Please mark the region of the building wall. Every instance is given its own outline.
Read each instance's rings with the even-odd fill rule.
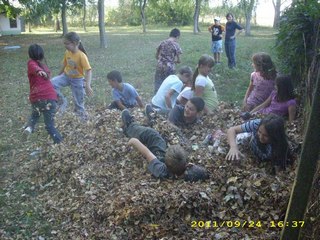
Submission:
[[[15,20],[11,20],[11,24],[9,19],[5,16],[6,15],[0,14],[0,35],[10,35],[21,34],[21,21],[19,17],[18,16]],[[15,23],[17,24],[14,24]]]

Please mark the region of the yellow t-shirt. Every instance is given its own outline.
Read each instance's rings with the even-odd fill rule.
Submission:
[[[84,76],[84,71],[90,70],[91,68],[90,64],[86,55],[81,51],[80,50],[75,53],[73,53],[70,51],[66,50],[63,61],[64,65],[65,65],[64,72],[68,77],[73,78],[83,78]]]

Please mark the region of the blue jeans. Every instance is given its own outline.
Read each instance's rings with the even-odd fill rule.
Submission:
[[[233,68],[236,67],[236,61],[235,57],[236,51],[236,40],[234,39],[228,39],[230,40],[225,40],[225,49],[226,55],[228,59],[228,64],[229,68]]]
[[[59,107],[59,111],[62,113],[66,110],[67,106],[67,100],[61,92],[60,89],[62,87],[70,86],[71,88],[72,93],[75,107],[74,110],[77,114],[81,115],[85,115],[84,100],[85,93],[84,86],[84,78],[71,78],[64,74],[61,74],[61,75],[54,77],[51,81],[55,90],[56,90],[59,99],[58,101]]]
[[[32,113],[28,123],[28,126],[33,130],[41,115],[41,113],[43,114],[44,118],[45,127],[47,131],[55,143],[59,143],[63,140],[60,134],[57,130],[54,125],[54,117],[56,110],[56,101],[52,100],[41,100],[34,103],[32,105]]]

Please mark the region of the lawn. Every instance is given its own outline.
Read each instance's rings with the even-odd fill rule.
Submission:
[[[155,66],[155,49],[161,40],[166,39],[171,28],[150,28],[146,34],[142,34],[139,28],[115,27],[107,29],[108,48],[99,49],[99,37],[97,29],[89,29],[88,33],[77,29],[69,29],[79,32],[83,43],[86,48],[93,71],[92,87],[94,91],[94,96],[85,100],[93,119],[85,128],[93,131],[82,130],[81,123],[69,116],[56,123],[66,138],[66,143],[58,147],[52,147],[41,122],[37,131],[28,141],[22,141],[21,135],[22,129],[30,113],[30,105],[28,101],[29,86],[26,72],[27,52],[28,46],[33,43],[40,44],[44,47],[47,63],[55,76],[59,71],[64,49],[60,33],[54,33],[44,29],[16,36],[0,36],[1,109],[0,114],[0,158],[1,189],[0,194],[0,238],[5,239],[26,239],[42,237],[50,239],[85,239],[112,239],[132,239],[132,236],[143,238],[180,236],[183,232],[205,236],[214,236],[209,231],[180,228],[174,225],[151,230],[154,226],[145,225],[151,219],[157,225],[160,221],[167,221],[158,216],[159,210],[150,211],[132,208],[126,199],[130,198],[133,205],[139,206],[139,196],[162,193],[164,197],[169,193],[190,197],[186,202],[186,209],[193,197],[200,195],[204,200],[211,196],[208,192],[218,190],[231,197],[227,184],[239,182],[249,184],[246,179],[252,176],[255,187],[264,186],[263,195],[272,181],[279,181],[257,169],[239,168],[221,177],[221,181],[225,186],[210,182],[205,185],[198,184],[194,186],[179,182],[174,186],[164,182],[165,188],[158,186],[159,182],[145,183],[151,179],[147,173],[142,176],[134,175],[141,182],[135,182],[130,178],[126,178],[126,160],[137,157],[132,152],[127,156],[121,145],[125,144],[114,131],[118,113],[107,113],[102,109],[111,100],[110,96],[111,90],[106,79],[107,72],[116,69],[122,73],[124,81],[133,84],[146,102],[151,101]],[[226,106],[239,106],[246,90],[252,70],[251,57],[254,52],[269,52],[276,61],[274,51],[275,31],[267,28],[254,28],[250,37],[240,36],[237,41],[237,70],[229,70],[226,65],[226,56],[222,56],[223,64],[214,67],[211,77],[215,84],[220,100],[226,102]],[[183,27],[179,42],[183,51],[181,65],[188,65],[195,69],[199,57],[205,53],[210,54],[210,35],[203,26],[201,34],[193,35],[191,27]],[[201,153],[193,152],[190,158],[209,167],[211,171],[217,175],[229,167],[216,168]],[[243,206],[237,217],[230,212],[217,209],[222,218],[232,217],[232,220],[243,219],[249,206]],[[238,236],[259,236],[263,231],[277,237],[278,229],[250,231],[242,229]],[[261,219],[279,220],[278,212],[283,210],[275,210],[270,207],[263,213],[259,212]],[[209,212],[184,213],[184,220],[211,220],[203,218]],[[237,112],[232,116],[232,109],[220,114],[225,121],[220,128],[232,124]],[[284,193],[277,199],[279,206],[284,206],[289,192],[284,184],[277,182]],[[239,229],[225,230],[219,232],[221,239],[231,239]],[[109,125],[100,131],[105,131],[105,135],[94,135],[95,127],[101,123]],[[141,201],[146,206],[153,207],[160,203],[155,200]],[[41,159],[35,158],[30,154],[40,147],[42,151]],[[76,143],[77,139],[86,139],[88,148],[87,153],[83,146]],[[73,184],[78,180],[82,183],[75,188],[80,188],[85,180],[85,190],[76,191]],[[90,158],[92,154],[97,154],[90,167],[82,158]],[[203,132],[200,127],[195,133],[189,132],[191,136],[199,134],[199,141],[208,129]],[[6,45],[18,45],[22,48],[15,50],[3,50]],[[173,205],[164,207],[169,212],[185,207]],[[121,177],[104,172],[103,166],[111,172],[121,171]],[[108,222],[111,215],[106,209],[113,211],[115,224]],[[138,231],[123,226],[141,224]],[[206,203],[202,202],[197,205],[194,201],[193,208],[204,208]],[[139,171],[144,164],[139,162],[140,166],[132,165],[134,172]],[[245,191],[255,200],[251,187],[247,187]],[[85,199],[85,204],[76,205],[76,199]],[[217,126],[212,120],[208,119],[206,126]],[[217,194],[216,204],[224,197]],[[70,89],[64,89],[65,93],[70,98]],[[177,192],[181,188],[187,191],[182,194]],[[123,191],[123,197],[114,189],[117,185],[117,191]],[[182,224],[180,219],[174,220],[170,221]],[[110,167],[105,161],[115,162]],[[153,235],[145,235],[149,231],[153,231]],[[243,177],[233,178],[238,173]],[[233,201],[228,200],[224,207]],[[261,220],[257,216],[253,221]],[[74,161],[69,161],[72,154]],[[95,231],[90,227],[95,225]],[[291,173],[289,180],[294,177]],[[92,169],[97,169],[93,174]],[[129,194],[132,189],[137,189]]]

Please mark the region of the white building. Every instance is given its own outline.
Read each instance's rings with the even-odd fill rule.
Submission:
[[[0,12],[0,36],[3,35],[12,35],[21,34],[22,30],[22,24],[21,19],[18,15],[15,19],[11,19],[7,18],[5,14],[1,14]]]

